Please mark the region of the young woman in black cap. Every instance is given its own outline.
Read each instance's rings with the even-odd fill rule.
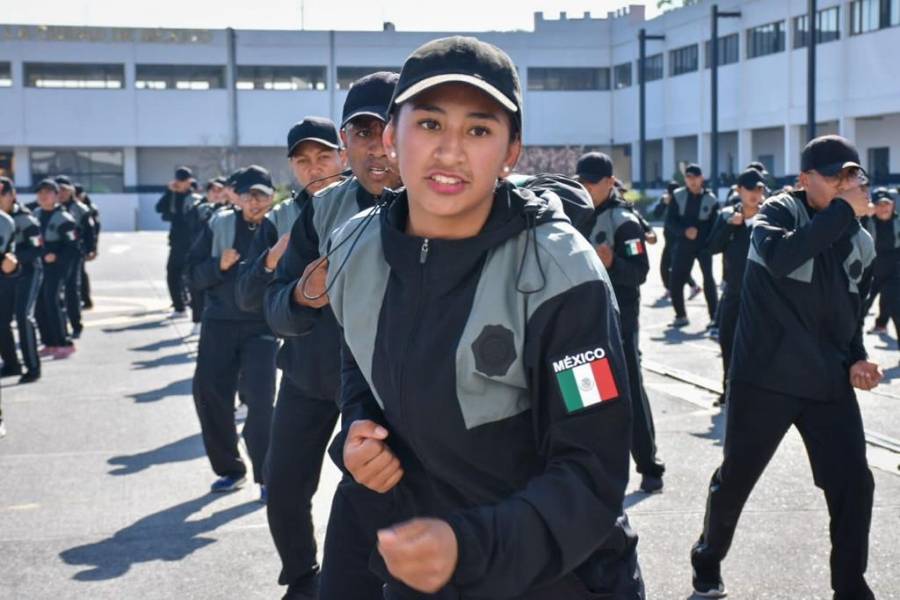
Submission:
[[[615,300],[608,277],[595,252],[564,215],[559,199],[519,189],[504,180],[521,152],[522,101],[516,68],[502,50],[472,38],[454,37],[429,42],[411,55],[403,67],[384,140],[407,188],[383,195],[380,212],[364,211],[333,234],[327,285],[304,290],[311,296],[327,292],[344,335],[344,365],[342,370],[343,462],[361,492],[354,498],[377,547],[371,565],[386,583],[386,598],[578,599],[610,594],[617,599],[643,597],[633,535],[623,514],[631,429],[627,380]]]

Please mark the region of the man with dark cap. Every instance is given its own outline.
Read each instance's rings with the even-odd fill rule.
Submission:
[[[747,169],[738,177],[737,186],[740,202],[732,206],[726,206],[720,213],[714,224],[707,243],[707,249],[712,254],[723,253],[724,290],[718,306],[717,316],[719,331],[718,341],[720,346],[723,364],[723,392],[717,401],[719,405],[724,404],[727,397],[727,379],[739,311],[742,285],[750,243],[750,233],[762,203],[765,199],[766,188],[761,174],[753,169]]]
[[[714,325],[718,292],[712,269],[712,257],[705,249],[706,241],[719,209],[719,204],[714,194],[704,187],[704,179],[700,165],[692,164],[685,169],[685,186],[676,190],[668,209],[665,226],[674,244],[672,252],[672,263],[669,289],[675,314],[671,327],[680,328],[689,324],[684,299],[684,289],[695,261],[700,264],[703,278],[703,285],[710,321],[710,327]]]
[[[868,361],[862,334],[863,303],[869,284],[876,249],[871,237],[856,220],[867,213],[869,199],[862,186],[866,181],[855,146],[840,136],[822,136],[811,141],[802,151],[800,180],[803,190],[774,196],[765,202],[752,230],[730,372],[728,405],[723,462],[710,481],[703,532],[691,553],[694,591],[707,597],[722,597],[725,592],[719,568],[729,549],[744,504],[787,431],[796,426],[806,446],[815,484],[824,491],[831,521],[831,582],[835,600],[866,600],[875,598],[865,580],[874,484],[866,459],[866,445],[859,407],[853,388],[870,390],[883,378],[877,365]]]
[[[89,310],[93,308],[93,303],[91,294],[90,279],[86,269],[86,263],[90,261],[95,260],[99,251],[99,237],[101,230],[101,226],[99,210],[81,184],[75,182],[75,198],[88,208],[93,226],[93,238],[94,252],[86,255],[85,260],[82,265],[81,282],[81,291],[82,309]]]
[[[75,346],[68,335],[63,300],[65,280],[71,263],[80,255],[76,230],[77,225],[72,216],[58,203],[59,186],[54,180],[49,178],[41,181],[36,188],[38,208],[34,212],[34,217],[39,221],[44,247],[42,256],[44,276],[41,295],[36,314],[44,347],[40,352],[40,356],[51,356],[57,359],[68,358],[75,350]]]
[[[624,353],[631,393],[632,411],[632,441],[631,454],[642,477],[640,489],[648,494],[662,491],[665,465],[658,459],[652,413],[642,379],[640,362],[639,335],[640,287],[645,281],[650,268],[644,231],[639,221],[616,192],[614,184],[613,163],[608,155],[598,152],[589,152],[578,159],[576,170],[579,182],[587,189],[595,207],[592,230],[588,238],[608,272],[618,302]]]
[[[220,209],[226,208],[225,188],[226,178],[220,176],[209,180],[206,185],[206,196],[195,196],[188,216],[193,240],[198,238],[206,225]],[[193,327],[191,334],[193,336],[199,335],[204,307],[205,292],[191,287],[190,292],[190,302]]]
[[[234,416],[235,396],[238,392],[249,409],[242,433],[250,456],[255,483],[261,484],[260,499],[265,503],[266,495],[263,466],[268,444],[275,384],[275,357],[277,341],[260,315],[241,310],[234,299],[238,260],[247,252],[255,233],[272,204],[274,192],[271,176],[264,168],[254,165],[244,170],[236,184],[236,192],[243,196],[243,210],[223,212],[209,222],[190,250],[187,262],[192,286],[207,293],[193,385],[194,398],[205,448],[213,470],[220,477],[211,486],[211,492],[230,492],[244,486],[247,468],[240,455]]]
[[[191,207],[192,196],[191,183],[194,173],[188,168],[183,166],[176,169],[174,180],[169,182],[166,191],[158,200],[155,208],[163,220],[171,224],[168,239],[170,248],[167,263],[167,283],[173,307],[172,317],[180,317],[185,315],[187,298],[185,276],[186,260],[192,241],[192,233],[188,215]]]
[[[15,226],[15,256],[18,267],[8,289],[2,292],[3,305],[0,309],[0,355],[3,359],[2,376],[20,375],[19,383],[30,383],[40,378],[41,368],[38,351],[34,313],[43,277],[41,258],[43,247],[40,224],[30,211],[19,203],[16,197],[15,187],[11,179],[0,177],[0,209],[11,217]],[[16,322],[20,348],[22,355],[22,363],[18,361],[10,325],[14,316]],[[26,371],[22,372],[21,363]]]
[[[274,420],[269,470],[273,482],[269,512],[270,528],[284,565],[279,583],[290,584],[285,598],[312,599],[318,569],[310,502],[316,490],[327,445],[332,436],[339,413],[337,399],[340,382],[339,353],[340,335],[330,309],[325,303],[296,304],[294,290],[305,269],[328,251],[325,242],[332,231],[361,210],[372,207],[385,189],[399,187],[399,176],[388,160],[381,138],[398,74],[379,71],[355,81],[344,103],[340,135],[353,176],[320,191],[305,201],[287,239],[283,236],[275,247],[284,242],[286,248],[274,274],[267,276],[266,315],[274,331],[286,338],[285,348],[291,351],[291,362],[286,364]],[[349,561],[345,544],[358,545],[347,520],[352,518],[339,489],[334,500],[326,538],[321,598],[380,598],[382,584],[367,570],[368,548],[362,548],[357,564]],[[314,135],[312,130],[296,138],[307,145],[316,143],[317,139],[337,142],[330,134]],[[259,275],[262,255],[253,270]]]
[[[866,303],[865,314],[879,296],[879,311],[875,324],[874,333],[887,333],[887,323],[889,319],[893,321],[896,333],[900,338],[900,218],[896,211],[894,198],[887,188],[879,187],[871,194],[874,205],[874,215],[866,220],[866,228],[875,240],[876,254],[873,270],[873,286]]]
[[[79,253],[73,260],[66,275],[65,292],[66,314],[72,329],[72,336],[75,340],[80,337],[83,328],[81,316],[82,296],[81,288],[82,282],[82,276],[85,260],[92,260],[96,255],[95,225],[91,215],[91,210],[76,197],[76,190],[74,185],[67,176],[57,176],[55,180],[60,188],[59,200],[60,204],[75,220]]]
[[[664,226],[663,231],[663,248],[660,260],[660,275],[665,291],[659,301],[670,300],[670,281],[672,254],[674,242],[669,231]],[[652,218],[664,220],[676,190],[680,187],[677,181],[672,180],[666,185],[666,190],[651,209]],[[690,299],[694,299],[702,290],[689,273],[687,284],[691,287]]]

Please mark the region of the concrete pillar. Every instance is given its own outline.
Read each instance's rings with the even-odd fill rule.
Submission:
[[[798,175],[800,171],[800,154],[805,144],[803,140],[802,131],[806,126],[786,124],[784,132],[784,151],[783,172],[777,175],[783,176],[790,175]]]
[[[34,184],[32,178],[30,160],[30,151],[28,146],[15,146],[13,150],[13,173],[16,187],[22,189],[30,189]]]
[[[700,133],[697,137],[697,161],[708,180],[711,176],[711,156],[710,152],[711,142],[711,135],[707,133]]]
[[[841,136],[848,139],[856,144],[857,130],[856,124],[857,122],[855,117],[841,117],[839,123],[839,131]]]
[[[138,173],[137,149],[134,147],[125,147],[123,150],[123,175],[124,185],[127,191],[134,188],[139,184]]]
[[[675,146],[674,138],[670,137],[663,137],[662,142],[662,177],[664,181],[670,180],[676,169]]]
[[[753,152],[753,133],[751,129],[738,129],[738,137],[737,160],[738,164],[737,169],[742,172],[749,163],[755,160]]]

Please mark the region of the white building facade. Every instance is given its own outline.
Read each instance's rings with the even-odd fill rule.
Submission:
[[[201,180],[226,172],[232,165],[256,162],[272,170],[280,184],[291,184],[284,148],[287,129],[306,115],[323,115],[338,120],[349,83],[371,70],[398,69],[412,49],[445,33],[396,31],[387,23],[382,31],[353,32],[91,28],[0,25],[0,173],[13,176],[23,196],[43,175],[65,172],[82,182],[100,205],[107,230],[151,229],[161,227],[152,205],[178,165],[192,166]],[[613,154],[619,176],[630,182],[636,177],[639,154],[638,32],[665,36],[664,40],[647,42],[646,180],[654,188],[690,161],[710,169],[710,71],[708,67],[711,2],[701,2],[645,21],[642,5],[597,18],[588,15],[547,19],[536,13],[534,31],[473,33],[507,51],[519,68],[525,93],[523,169],[573,170],[576,156],[585,148],[601,148]],[[719,21],[719,169],[725,181],[752,160],[762,160],[776,177],[789,178],[799,171],[799,155],[806,138],[806,0],[718,0],[720,11],[740,11],[742,16]],[[818,18],[817,133],[839,133],[855,140],[868,169],[877,182],[900,184],[900,71],[893,55],[900,46],[900,0],[820,0]]]

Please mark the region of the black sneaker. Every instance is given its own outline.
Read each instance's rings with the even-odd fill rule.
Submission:
[[[727,594],[721,575],[720,564],[716,564],[712,567],[706,566],[702,567],[698,565],[694,554],[692,553],[691,561],[692,565],[692,581],[695,596],[706,598],[725,598]]]
[[[687,317],[677,317],[670,323],[669,327],[679,329],[687,326],[691,323]]]
[[[319,588],[319,580],[318,571],[314,572],[299,579],[290,584],[282,600],[317,600]]]
[[[83,330],[83,326],[80,326],[76,328],[73,328],[72,336],[70,336],[74,339],[79,339],[81,336]]]
[[[5,364],[0,370],[0,377],[20,376],[23,372],[21,366],[16,364]]]
[[[663,481],[662,477],[660,477],[644,474],[642,478],[640,486],[641,491],[648,494],[652,494],[661,493],[663,489]]]
[[[713,404],[715,406],[724,406],[726,403],[726,396],[723,392],[723,394],[720,394]]]
[[[23,374],[18,381],[19,384],[26,384],[34,382],[40,379],[40,374],[41,373],[37,372],[30,371]]]

